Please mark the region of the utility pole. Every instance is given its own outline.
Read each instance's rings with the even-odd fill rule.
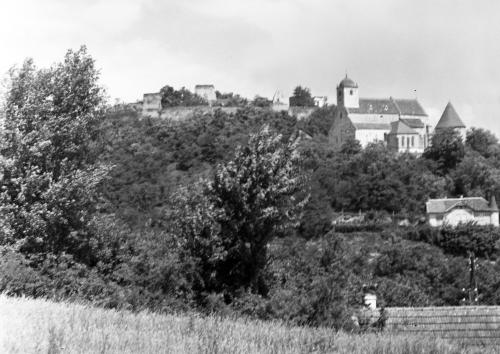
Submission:
[[[472,251],[469,251],[469,270],[470,276],[469,276],[468,299],[468,305],[476,305],[478,301],[478,293],[476,275],[476,262],[474,254]]]

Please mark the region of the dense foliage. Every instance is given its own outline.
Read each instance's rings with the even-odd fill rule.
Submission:
[[[314,100],[309,89],[305,87],[303,87],[299,85],[294,89],[293,94],[290,98],[289,100],[290,106],[309,107],[313,107],[315,104]]]
[[[103,120],[104,102],[93,61],[84,49],[66,54],[64,62],[49,69],[36,69],[30,60],[12,74],[6,101],[6,128],[2,141],[0,218],[0,290],[10,294],[85,299],[104,306],[167,311],[190,309],[242,314],[268,319],[283,319],[292,323],[352,328],[352,310],[360,307],[365,287],[376,289],[381,303],[388,306],[460,305],[468,282],[468,252],[477,255],[480,303],[492,304],[500,302],[499,230],[473,225],[435,230],[425,226],[425,200],[445,196],[496,196],[500,200],[500,159],[498,141],[489,131],[471,129],[464,144],[453,130],[437,133],[423,156],[391,153],[383,144],[370,144],[363,149],[356,140],[349,140],[337,151],[327,141],[336,107],[318,108],[310,117],[300,121],[284,112],[272,112],[268,101],[244,107],[231,115],[219,109],[207,114],[196,113],[180,122],[138,116],[135,110],[109,110]],[[195,104],[198,98],[165,87],[165,105]],[[362,222],[332,227],[333,220],[348,213],[366,215]]]
[[[193,93],[184,87],[176,91],[173,87],[166,85],[160,89],[161,100],[161,104],[162,108],[182,106],[195,106],[208,105],[207,101],[201,97]]]
[[[104,113],[104,98],[102,89],[98,85],[98,74],[93,61],[83,46],[79,51],[67,53],[63,62],[48,69],[37,69],[31,60],[27,60],[21,68],[11,71],[10,86],[5,101],[5,130],[2,135],[1,155],[2,187],[0,213],[0,245],[14,245],[24,253],[70,253],[85,263],[97,262],[93,254],[98,241],[93,238],[92,223],[93,213],[98,206],[96,189],[110,169],[97,163],[99,148],[99,129]]]

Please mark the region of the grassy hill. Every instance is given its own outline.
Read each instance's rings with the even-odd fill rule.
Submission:
[[[5,353],[312,353],[474,353],[471,349],[461,349],[453,345],[436,339],[405,336],[379,335],[375,334],[351,335],[335,332],[330,329],[289,326],[279,322],[262,322],[239,319],[233,320],[216,317],[202,317],[196,314],[186,315],[160,315],[146,312],[134,313],[123,311],[105,310],[78,304],[56,303],[39,299],[15,298],[0,295],[0,352]],[[485,348],[481,348],[481,353],[489,353]]]

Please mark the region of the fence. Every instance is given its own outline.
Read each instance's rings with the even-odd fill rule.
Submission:
[[[410,308],[400,307],[384,308],[382,315],[385,320],[385,329],[389,331],[400,333],[411,333],[436,336],[460,342],[466,345],[500,345],[500,306],[463,306],[459,307],[424,307]]]

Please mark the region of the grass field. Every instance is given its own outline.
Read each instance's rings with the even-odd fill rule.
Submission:
[[[329,329],[288,326],[282,323],[250,321],[241,319],[233,320],[193,315],[162,315],[143,312],[135,314],[122,311],[105,310],[76,304],[55,303],[39,299],[15,298],[0,295],[0,353],[204,353],[418,353],[495,353],[494,348],[463,349],[437,339],[383,334],[352,335],[343,333],[336,333]]]

